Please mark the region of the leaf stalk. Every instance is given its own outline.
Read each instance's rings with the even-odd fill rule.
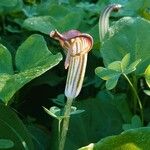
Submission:
[[[142,125],[144,120],[143,113],[143,107],[141,101],[135,88],[130,80],[126,74],[123,74],[124,78],[125,77],[129,84],[135,95],[140,109],[140,114],[142,123]]]

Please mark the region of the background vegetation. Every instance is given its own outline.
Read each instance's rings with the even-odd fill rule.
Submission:
[[[131,142],[134,138],[137,143],[139,139],[136,140],[137,133],[142,132],[143,139],[147,141],[147,144],[139,145],[143,148],[142,146],[149,145],[148,141],[150,129],[147,127],[140,129],[135,129],[144,126],[149,126],[150,118],[150,92],[149,88],[150,84],[150,72],[148,66],[150,63],[150,21],[150,0],[90,0],[86,1],[70,0],[0,0],[0,44],[0,96],[1,100],[0,107],[0,149],[9,148],[15,150],[29,149],[44,150],[57,149],[57,120],[51,117],[43,110],[42,106],[49,108],[55,105],[62,108],[65,100],[64,93],[67,72],[64,68],[64,55],[63,50],[56,41],[50,38],[49,33],[56,28],[60,32],[64,32],[72,29],[76,29],[82,32],[90,34],[94,39],[94,45],[92,50],[89,54],[86,74],[83,87],[81,92],[74,102],[74,106],[85,111],[77,115],[72,115],[65,150],[75,150],[91,143],[95,143],[107,136],[119,134],[125,130],[131,129],[135,130],[135,135],[131,133]],[[134,99],[136,99],[135,95],[129,85],[122,75],[119,79],[117,86],[111,90],[106,89],[105,85],[105,81],[98,77],[95,73],[95,68],[101,66],[105,67],[114,61],[120,61],[128,53],[130,53],[132,62],[138,59],[142,59],[136,70],[129,76],[141,100],[143,106],[144,122],[141,121],[140,110]],[[118,3],[124,6],[118,13],[113,13],[110,18],[111,31],[112,35],[106,35],[103,45],[99,40],[98,27],[99,16],[102,10],[108,5],[114,3]],[[95,148],[100,149],[101,144],[98,143]],[[127,130],[123,135],[129,135]],[[110,143],[113,143],[111,138]]]

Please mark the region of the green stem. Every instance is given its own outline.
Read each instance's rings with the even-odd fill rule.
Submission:
[[[134,93],[137,99],[138,104],[140,109],[140,113],[142,122],[142,124],[144,120],[143,115],[143,107],[141,103],[141,101],[139,97],[135,88],[128,77],[127,76],[126,74],[123,74],[125,78],[126,78]]]
[[[135,94],[133,94],[133,98],[134,106],[134,114],[136,114],[137,102],[137,98]],[[136,91],[137,91],[137,81],[135,75],[133,75],[133,85]]]
[[[60,143],[60,139],[61,131],[61,127],[60,129],[61,125],[62,119],[59,119],[58,122],[58,143]]]
[[[72,98],[67,98],[67,101],[65,107],[64,113],[64,117],[63,122],[61,135],[59,145],[59,150],[64,150],[65,143],[68,130],[70,117],[71,108],[73,100]]]

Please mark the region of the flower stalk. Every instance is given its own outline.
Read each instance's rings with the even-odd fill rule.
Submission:
[[[93,39],[90,35],[83,33],[80,32],[76,30],[71,30],[65,33],[61,34],[56,30],[50,33],[50,36],[55,39],[59,41],[60,45],[63,47],[67,54],[65,62],[65,69],[68,69],[68,73],[67,78],[65,89],[65,95],[67,98],[67,100],[64,111],[64,116],[62,128],[59,145],[59,150],[64,150],[67,133],[69,125],[70,115],[71,111],[71,107],[74,99],[78,96],[81,90],[85,74],[86,67],[87,63],[87,59],[88,53],[91,49],[93,45]]]
[[[67,100],[64,111],[64,116],[62,130],[60,138],[59,149],[59,150],[63,150],[65,146],[65,143],[68,130],[70,118],[71,108],[73,100],[74,99],[68,98],[67,99]]]

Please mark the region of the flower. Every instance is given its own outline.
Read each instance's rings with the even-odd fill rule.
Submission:
[[[50,33],[50,37],[51,37],[59,41],[64,50],[66,50],[67,54],[65,62],[65,68],[66,70],[69,66],[68,72],[65,90],[65,93],[66,97],[70,98],[74,98],[77,97],[81,90],[85,73],[87,61],[88,52],[92,49],[93,43],[93,38],[88,34],[82,33],[76,30],[71,30],[65,33],[61,34],[56,30]]]
[[[111,4],[107,6],[103,11],[100,16],[99,21],[99,35],[101,42],[103,40],[105,35],[107,32],[109,28],[109,18],[112,11],[118,12],[117,11],[121,8],[123,7],[119,4]]]

